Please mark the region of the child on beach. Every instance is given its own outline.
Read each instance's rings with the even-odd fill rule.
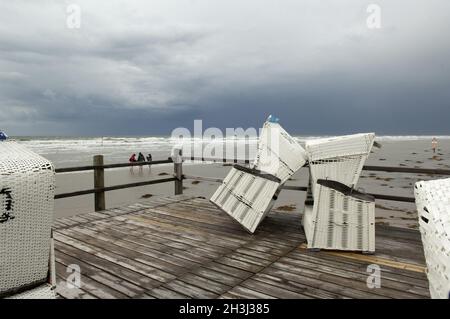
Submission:
[[[438,146],[438,142],[436,137],[433,137],[432,142],[432,147],[433,153],[436,153],[436,150]]]

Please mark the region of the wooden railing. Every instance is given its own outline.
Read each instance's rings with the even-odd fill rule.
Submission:
[[[172,159],[140,162],[136,162],[113,164],[103,164],[103,155],[97,155],[93,157],[93,165],[89,166],[62,168],[55,169],[55,173],[64,173],[94,170],[94,188],[72,192],[56,194],[54,199],[59,199],[84,195],[91,194],[95,194],[94,201],[95,212],[96,211],[106,210],[105,196],[105,192],[110,191],[128,188],[145,186],[169,182],[175,182],[175,194],[182,194],[182,179],[175,177],[164,178],[153,180],[104,187],[104,170],[108,169],[128,167],[167,164],[174,163]],[[175,163],[175,168],[179,168],[180,163]]]
[[[183,180],[186,179],[221,183],[223,179],[212,177],[196,176],[183,174],[183,160],[189,160],[197,162],[234,163],[249,164],[250,160],[228,159],[208,158],[182,157],[179,153],[173,158],[169,158],[166,160],[158,160],[147,162],[141,162],[110,164],[103,164],[103,155],[96,155],[93,159],[93,165],[87,166],[64,168],[55,169],[56,173],[62,173],[94,170],[94,187],[90,189],[66,193],[62,193],[55,195],[55,199],[59,199],[90,194],[95,194],[94,206],[96,211],[100,211],[106,209],[105,196],[105,192],[121,189],[151,185],[170,182],[174,182],[174,194],[178,195],[183,193]],[[146,181],[104,187],[104,170],[107,169],[128,167],[167,164],[174,164],[174,172],[172,177],[158,179]],[[363,166],[363,170],[370,171],[380,171],[394,173],[424,174],[435,175],[450,175],[450,170],[440,169],[413,168],[405,167],[370,166]],[[380,200],[384,200],[415,203],[414,197],[397,196],[384,194],[369,194]],[[308,187],[283,185],[282,189],[296,191],[308,192]]]

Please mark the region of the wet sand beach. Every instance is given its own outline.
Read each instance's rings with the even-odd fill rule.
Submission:
[[[367,165],[450,169],[450,139],[440,139],[437,153],[433,154],[431,147],[431,140],[426,139],[401,141],[385,139],[381,141],[382,149],[374,148],[373,152],[366,163]],[[392,173],[363,171],[357,187],[369,193],[385,194],[401,196],[413,196],[414,183],[420,180],[443,178],[446,176],[431,176],[423,174],[414,175],[401,173]],[[414,203],[405,203],[376,200],[376,220],[378,224],[410,228],[417,228],[417,215]],[[141,171],[138,167],[121,169],[105,170],[105,182],[106,186],[136,182],[167,177],[173,174],[173,164],[148,167],[144,166]],[[140,200],[154,196],[172,195],[174,191],[174,183],[167,183],[119,190],[106,193],[106,203],[108,208],[134,203]],[[56,200],[55,218],[63,217],[93,211],[93,194],[78,197]],[[61,193],[92,188],[93,182],[93,176],[91,172],[57,174],[57,193]],[[187,163],[183,166],[184,174],[209,177],[224,178],[231,166],[228,164],[197,164]],[[297,191],[283,190],[275,204],[275,210],[291,212],[302,212],[306,193]],[[218,183],[190,180],[183,181],[184,193],[201,196],[209,198],[218,187]],[[301,169],[288,181],[286,185],[307,186],[308,173],[307,169]]]

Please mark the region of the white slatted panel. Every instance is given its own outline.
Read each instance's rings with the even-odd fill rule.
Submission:
[[[313,194],[315,193],[315,184],[318,179],[325,179],[337,181],[351,187],[356,185],[360,175],[363,166],[372,148],[375,137],[374,133],[364,133],[362,134],[357,134],[330,138],[313,140],[306,142],[306,152],[308,156],[312,180]]]
[[[280,185],[279,183],[232,168],[222,183],[211,198],[211,201],[223,210],[242,225],[246,229],[250,232],[253,233],[257,227],[264,218],[271,208],[273,201],[272,199]]]
[[[314,207],[306,209],[303,222],[309,248],[330,249],[371,252],[375,251],[375,205],[374,201],[368,201],[346,195],[336,190],[317,184],[316,188],[317,192],[314,203]]]
[[[299,169],[306,163],[307,158],[305,150],[300,145],[277,123],[265,122],[259,137],[257,154],[253,164],[253,168],[260,170],[277,177],[284,183]]]
[[[432,298],[446,299],[450,297],[450,179],[442,179],[438,180],[417,182],[415,188],[415,194],[418,213],[419,223],[427,266],[427,274],[429,282],[430,293]]]

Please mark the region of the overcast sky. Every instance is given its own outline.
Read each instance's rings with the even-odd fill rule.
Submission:
[[[244,0],[80,1],[0,1],[0,128],[12,135],[100,135],[169,134],[176,127],[192,128],[194,119],[203,119],[205,127],[259,127],[268,114],[275,114],[290,132],[298,134],[337,134],[361,131],[374,131],[379,134],[450,134],[450,1],[446,0],[341,0]],[[366,22],[369,13],[365,11],[372,2],[381,7],[381,29],[368,29]],[[67,5],[77,3],[81,9],[81,27],[70,29],[67,25]]]

